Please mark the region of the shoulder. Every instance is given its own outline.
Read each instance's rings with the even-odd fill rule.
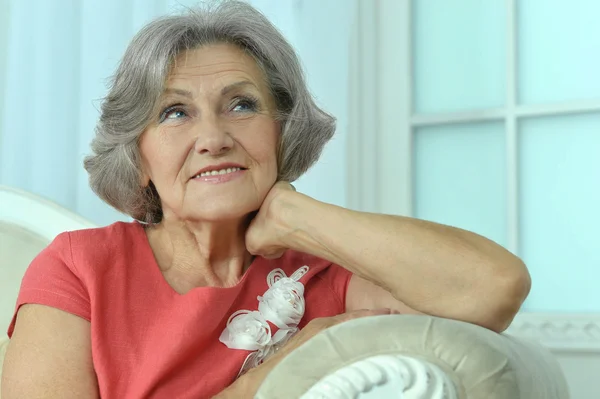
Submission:
[[[123,256],[133,248],[137,247],[143,236],[143,226],[136,222],[118,222],[105,227],[78,230],[61,233],[55,239],[45,250],[46,254],[52,254],[52,256],[61,258],[74,269],[81,269],[78,265],[95,265],[94,269],[103,264],[110,264],[108,260]],[[84,272],[85,268],[78,270],[80,272]]]
[[[82,252],[87,253],[99,253],[106,252],[110,253],[122,250],[135,243],[142,237],[143,227],[137,222],[117,222],[108,226],[96,228],[77,230],[64,233],[59,236],[56,241],[60,239],[65,240],[67,236],[74,255]]]
[[[76,230],[63,233],[60,235],[68,235],[72,243],[77,243],[78,245],[93,244],[108,244],[117,242],[124,239],[130,239],[144,229],[141,224],[137,222],[116,222],[112,224],[104,227]]]

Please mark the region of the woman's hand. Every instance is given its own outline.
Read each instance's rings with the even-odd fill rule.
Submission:
[[[285,195],[296,194],[295,189],[289,182],[277,182],[271,189],[265,198],[257,214],[252,221],[246,233],[246,246],[249,252],[253,255],[258,255],[270,259],[280,258],[289,247],[285,244],[285,237],[290,233],[291,229],[285,221],[286,212],[290,210],[285,199]]]
[[[330,317],[318,318],[312,320],[285,345],[275,354],[269,358],[261,365],[249,371],[237,380],[230,386],[213,399],[253,398],[259,388],[268,375],[280,361],[297,348],[319,333],[333,326],[353,319],[371,316],[396,314],[399,312],[389,309],[374,309],[372,310],[359,310]]]

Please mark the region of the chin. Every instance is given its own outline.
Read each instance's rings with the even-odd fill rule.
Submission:
[[[250,214],[258,210],[260,206],[260,203],[249,203],[251,202],[242,203],[235,201],[228,202],[222,201],[219,202],[215,201],[209,204],[204,204],[196,209],[193,213],[191,211],[188,218],[200,221],[213,222],[226,222],[245,219]]]

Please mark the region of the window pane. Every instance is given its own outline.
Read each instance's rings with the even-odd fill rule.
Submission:
[[[593,0],[528,0],[518,2],[519,40],[519,89],[520,101],[527,104],[534,103],[561,102],[573,100],[600,99],[600,79],[597,74],[600,69],[600,25],[597,20],[600,13],[600,2]]]
[[[506,75],[505,69],[506,61],[506,9],[504,0],[421,0],[413,2],[413,7],[414,100],[415,112],[420,113],[432,113],[497,107],[504,106]]]
[[[597,311],[600,307],[600,296],[598,292],[600,277],[600,252],[598,227],[600,223],[600,136],[600,114],[526,120],[521,124],[520,147],[520,159],[521,253],[531,272],[533,281],[532,291],[526,305],[529,311]]]
[[[483,235],[503,245],[507,244],[506,175],[505,143],[503,125],[499,123],[486,123],[440,127],[430,127],[419,129],[415,134],[414,148],[415,204],[415,216],[421,218],[471,230]]]

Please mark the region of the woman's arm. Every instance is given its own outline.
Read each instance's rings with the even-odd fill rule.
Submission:
[[[267,220],[271,220],[268,234],[275,235],[280,246],[311,254],[328,260],[346,268],[355,274],[349,288],[348,296],[353,306],[369,305],[388,306],[390,293],[399,306],[390,306],[399,309],[406,308],[432,315],[466,321],[497,331],[506,329],[530,290],[530,277],[523,262],[501,246],[479,235],[460,229],[410,218],[359,212],[320,202],[302,194],[276,185],[265,201],[269,201],[269,210],[265,213],[261,206],[262,219],[256,223],[263,226],[263,237]],[[254,237],[256,247],[268,247],[260,238]],[[369,290],[370,295],[364,295],[365,290]]]
[[[90,323],[84,319],[51,307],[31,304],[22,306],[18,313],[15,329],[7,350],[2,375],[2,391],[0,397],[4,399],[28,398],[61,399],[91,399],[99,397],[96,376],[93,368],[91,354]]]
[[[411,308],[424,313],[471,322],[498,331],[504,330],[517,312],[529,291],[530,277],[524,264],[520,259],[499,245],[481,236],[464,230],[411,218],[358,212],[320,202],[298,193],[289,192],[281,213],[291,230],[285,239],[289,248],[315,255],[341,265],[360,277],[392,294],[394,298]],[[347,293],[360,295],[360,287],[366,285],[358,283],[358,290]]]

